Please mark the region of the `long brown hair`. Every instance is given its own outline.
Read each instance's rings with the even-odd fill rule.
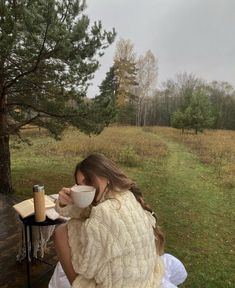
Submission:
[[[82,161],[78,163],[75,169],[74,177],[76,182],[77,182],[76,176],[79,171],[84,175],[85,179],[85,183],[88,185],[93,185],[97,190],[96,195],[97,197],[99,186],[98,188],[97,177],[102,177],[108,180],[108,190],[113,191],[119,190],[123,191],[128,190],[132,192],[136,199],[141,205],[143,209],[148,211],[155,217],[156,221],[156,225],[154,231],[156,242],[157,251],[161,256],[164,252],[165,239],[163,234],[157,224],[157,218],[150,206],[145,203],[142,193],[135,183],[124,174],[117,166],[114,162],[103,155],[103,154],[96,153],[90,155]],[[94,200],[94,205],[96,200]]]

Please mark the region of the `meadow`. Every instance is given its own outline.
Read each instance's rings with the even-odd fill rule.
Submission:
[[[143,192],[146,202],[152,206],[158,215],[159,222],[166,236],[166,251],[180,258],[184,263],[189,274],[187,281],[181,287],[199,288],[203,287],[214,288],[218,287],[225,288],[234,287],[235,280],[234,273],[234,224],[234,199],[235,185],[234,180],[235,144],[235,131],[207,131],[203,134],[196,135],[188,134],[183,135],[176,129],[161,127],[108,127],[98,136],[87,136],[72,128],[67,130],[63,133],[61,141],[57,141],[49,137],[46,131],[35,129],[27,129],[23,131],[23,136],[31,144],[19,143],[13,138],[11,143],[12,169],[12,176],[16,194],[20,200],[32,196],[32,185],[44,182],[47,194],[57,193],[61,187],[74,184],[73,171],[76,163],[89,154],[95,152],[103,153],[118,163],[126,174],[138,183]]]
[[[199,133],[197,136],[193,134],[188,132],[182,134],[179,130],[173,128],[167,127],[148,127],[147,130],[151,132],[159,135],[163,135],[169,139],[185,144],[189,148],[191,152],[195,153],[202,162],[202,163],[211,165],[214,169],[216,174],[220,179],[225,186],[232,188],[235,186],[235,131],[217,130],[205,130],[204,133]]]

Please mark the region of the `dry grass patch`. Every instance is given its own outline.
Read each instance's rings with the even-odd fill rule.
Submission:
[[[166,136],[168,138],[184,144],[189,147],[191,151],[195,153],[200,159],[204,163],[208,164],[213,165],[218,175],[223,181],[223,183],[229,187],[235,187],[235,131],[217,130],[207,130],[203,133],[197,135],[193,134],[187,133],[182,134],[181,131],[173,128],[165,127],[154,127],[152,128],[148,128],[149,131],[157,134]]]
[[[48,136],[48,134],[42,130],[40,135],[38,129],[32,130],[28,130],[23,132],[26,137],[33,138],[33,143],[38,147],[34,151],[39,155],[43,152],[44,155],[52,156],[73,157],[80,157],[82,158],[94,152],[102,153],[114,160],[132,167],[144,159],[154,158],[155,159],[163,157],[167,154],[167,148],[166,144],[153,134],[147,133],[138,127],[120,126],[122,127],[108,127],[99,135],[94,135],[88,136],[76,129],[72,128],[68,129],[63,133],[61,141],[56,141]],[[35,143],[35,139],[37,139],[37,143]]]
[[[63,140],[55,143],[49,147],[50,152],[66,155],[80,155],[84,157],[89,154],[94,152],[105,153],[109,157],[116,161],[128,164],[136,162],[145,157],[164,157],[167,153],[166,145],[160,140],[147,133],[143,132],[140,128],[130,127],[108,127],[99,135],[88,136],[76,130],[68,129],[63,136]]]

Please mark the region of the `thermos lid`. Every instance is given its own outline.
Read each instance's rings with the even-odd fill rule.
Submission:
[[[33,188],[33,192],[40,192],[44,191],[44,185],[34,185]]]
[[[41,184],[38,188],[38,192],[40,192],[44,191],[44,186],[42,185]]]
[[[33,188],[33,192],[38,192],[38,189],[39,185],[34,185]]]

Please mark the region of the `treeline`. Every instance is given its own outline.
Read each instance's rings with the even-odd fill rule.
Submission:
[[[106,106],[105,114],[106,112],[107,124],[111,120],[123,124],[142,126],[157,125],[172,126],[183,130],[188,129],[193,129],[196,133],[206,128],[221,129],[235,129],[235,90],[229,83],[214,81],[209,83],[191,74],[184,73],[176,75],[175,79],[170,79],[161,84],[161,88],[156,89],[158,72],[157,60],[151,51],[147,51],[146,54],[137,58],[135,53],[133,44],[128,40],[120,39],[117,44],[113,64],[99,88],[100,92],[96,99],[102,107]]]

